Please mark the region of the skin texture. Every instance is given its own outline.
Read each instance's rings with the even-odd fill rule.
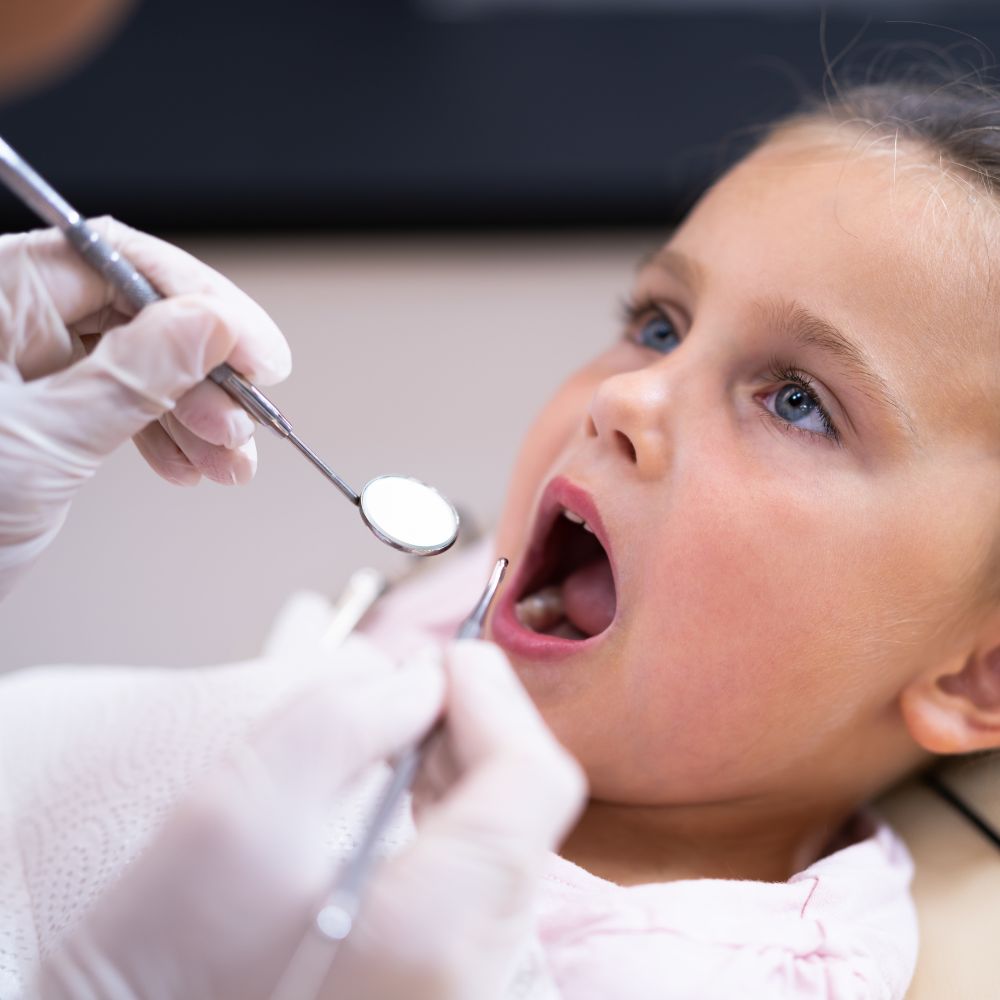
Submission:
[[[625,884],[689,877],[785,879],[824,853],[854,808],[940,753],[1000,746],[1000,611],[982,595],[1000,524],[1000,341],[991,265],[1000,245],[996,203],[957,172],[946,177],[925,150],[815,123],[780,132],[711,188],[667,245],[696,265],[679,268],[661,255],[639,271],[633,298],[652,303],[606,351],[569,378],[538,417],[518,459],[498,534],[497,551],[519,561],[530,535],[539,494],[553,475],[563,475],[591,493],[610,537],[617,580],[618,615],[597,646],[556,663],[511,660],[557,737],[579,758],[591,782],[592,800],[563,853],[597,874]],[[851,378],[843,360],[781,328],[791,301],[840,328],[895,398],[893,406],[877,401],[873,382]],[[788,382],[768,371],[773,358],[803,371],[839,431],[840,442],[775,416],[775,392]],[[681,339],[667,354],[636,341],[663,314]]]

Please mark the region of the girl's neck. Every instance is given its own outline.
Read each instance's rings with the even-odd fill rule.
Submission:
[[[848,809],[805,812],[797,810],[778,811],[761,803],[727,803],[690,807],[645,807],[614,804],[592,800],[560,850],[562,856],[597,876],[624,886],[700,878],[744,879],[776,882],[785,881],[828,852],[842,830]]]

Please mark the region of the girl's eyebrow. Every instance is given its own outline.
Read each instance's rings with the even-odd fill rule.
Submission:
[[[860,392],[877,404],[890,411],[897,423],[914,439],[918,435],[912,418],[900,399],[892,390],[862,347],[848,337],[831,322],[815,314],[799,303],[778,298],[768,298],[755,303],[769,329],[776,331],[802,348],[813,348],[825,353],[838,363],[844,374]]]
[[[671,276],[679,278],[695,292],[699,292],[704,285],[705,273],[704,269],[700,262],[666,245],[642,256],[637,264],[636,271],[641,272],[649,268],[657,268],[667,271]]]

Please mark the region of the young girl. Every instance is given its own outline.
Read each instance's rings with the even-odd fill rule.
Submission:
[[[903,997],[912,973],[917,944],[906,851],[890,830],[860,810],[868,800],[940,755],[1000,746],[1000,358],[994,259],[1000,246],[1000,215],[992,186],[1000,179],[1000,99],[982,88],[879,85],[847,92],[832,104],[785,121],[706,193],[665,246],[641,266],[619,337],[562,385],[536,421],[515,470],[494,548],[513,565],[489,627],[557,736],[584,765],[593,798],[548,875],[538,923],[549,967],[564,997]],[[398,636],[402,617],[387,606],[373,631]]]

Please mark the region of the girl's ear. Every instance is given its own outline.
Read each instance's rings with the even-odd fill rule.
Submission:
[[[914,740],[925,749],[938,754],[957,754],[1000,747],[1000,622],[994,622],[995,627],[982,637],[984,641],[963,659],[938,666],[913,680],[901,693],[900,706],[906,726]]]

